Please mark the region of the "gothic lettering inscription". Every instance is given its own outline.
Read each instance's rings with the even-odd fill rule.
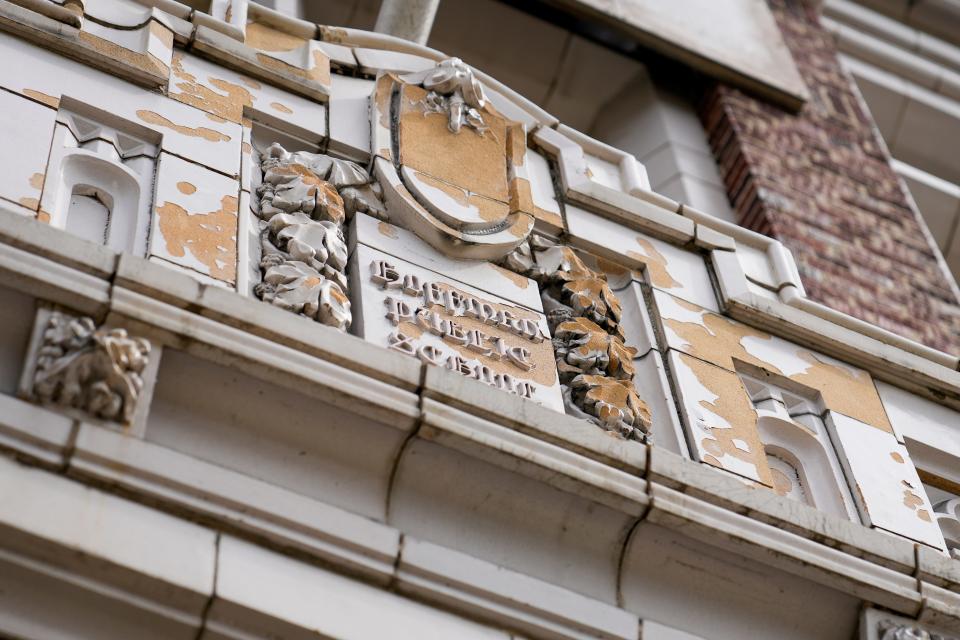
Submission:
[[[502,391],[526,398],[555,409],[562,409],[562,402],[555,360],[545,317],[532,309],[486,293],[472,286],[448,279],[437,273],[361,245],[353,276],[361,281],[364,337],[433,366],[443,367]]]

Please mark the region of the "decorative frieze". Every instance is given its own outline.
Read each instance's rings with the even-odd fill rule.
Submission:
[[[97,327],[93,319],[88,317],[75,317],[54,311],[47,320],[36,357],[32,388],[33,397],[42,402],[81,410],[95,417],[130,424],[144,384],[142,374],[147,365],[151,349],[149,342],[141,338],[129,337],[125,329]]]
[[[372,184],[368,174],[355,163],[321,154],[305,152],[288,153],[278,144],[273,144],[264,153],[261,164],[262,178],[257,190],[260,199],[257,211],[261,221],[261,260],[262,280],[254,289],[256,295],[265,301],[342,330],[349,329],[352,319],[345,272],[348,254],[342,227],[346,219],[358,211],[375,215],[384,214],[377,184]]]
[[[523,247],[505,260],[507,266],[531,277],[539,283],[544,310],[549,324],[565,404],[568,411],[630,439],[647,440],[650,434],[651,418],[649,408],[635,391],[633,358],[637,355],[636,349],[626,346],[621,325],[621,307],[604,274],[589,268],[570,247],[557,245],[535,236],[532,251]]]

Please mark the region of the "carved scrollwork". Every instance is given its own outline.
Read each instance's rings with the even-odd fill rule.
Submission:
[[[253,290],[264,301],[346,331],[352,322],[346,275],[347,247],[342,228],[346,219],[358,211],[380,217],[384,215],[379,185],[373,183],[366,171],[354,163],[325,155],[305,152],[288,153],[277,143],[266,149],[261,164],[262,180],[257,190],[260,197],[258,215],[264,222],[261,233],[261,262],[262,280]]]
[[[425,113],[445,113],[448,118],[448,128],[453,133],[459,133],[464,126],[473,129],[482,136],[488,129],[481,112],[488,103],[482,85],[475,77],[471,68],[457,58],[449,58],[438,63],[434,68],[401,77],[406,82],[418,85],[429,91],[421,104]]]
[[[566,406],[570,413],[589,420],[628,439],[648,440],[651,423],[650,410],[636,393],[633,382],[635,349],[625,345],[621,323],[621,305],[609,286],[605,275],[589,268],[570,247],[557,245],[540,238],[534,238],[529,245],[523,245],[504,260],[504,265],[539,282],[544,309],[551,331],[556,360]]]
[[[145,339],[129,337],[125,329],[117,328],[98,328],[90,317],[74,317],[55,311],[50,317],[42,335],[42,341],[38,351],[32,389],[34,397],[41,402],[78,409],[107,420],[130,423],[143,386],[142,373],[148,363],[150,344]]]

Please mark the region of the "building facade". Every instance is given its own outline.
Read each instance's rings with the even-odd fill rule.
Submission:
[[[954,139],[960,136],[960,5],[954,0],[779,0],[494,1],[0,0],[0,141],[0,555],[0,636],[16,638],[595,638],[660,640],[960,638],[960,299],[956,281],[960,190]]]

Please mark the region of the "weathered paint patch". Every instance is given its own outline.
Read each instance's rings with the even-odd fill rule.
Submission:
[[[307,43],[306,39],[290,34],[282,32],[267,25],[257,22],[248,22],[245,29],[245,44],[262,51],[277,52],[291,51],[303,46]]]
[[[892,434],[892,428],[871,376],[868,372],[855,368],[702,308],[693,304],[662,293],[655,293],[657,304],[664,322],[666,336],[670,346],[732,371],[736,371],[735,360],[751,364],[820,392],[827,408],[847,415]]]
[[[147,110],[137,110],[136,115],[143,121],[156,126],[170,129],[184,135],[192,137],[198,137],[211,142],[226,142],[231,140],[230,136],[215,130],[204,127],[198,127],[194,128],[176,124],[163,116],[154,112]]]
[[[293,110],[281,103],[277,102],[271,102],[270,105],[272,108],[283,113],[288,114],[292,114]]]
[[[316,50],[312,54],[313,66],[308,69],[303,69],[263,53],[258,53],[256,56],[258,63],[267,69],[281,74],[319,83],[326,86],[330,85],[330,70],[329,59],[322,51]]]
[[[176,53],[173,57],[172,72],[177,81],[173,84],[180,92],[169,92],[170,96],[180,101],[230,121],[241,122],[244,107],[252,105],[253,97],[249,89],[219,78],[209,77],[207,83],[223,93],[219,93],[200,81],[192,74],[184,70],[182,54]]]
[[[506,121],[492,114],[483,113],[488,129],[483,135],[469,129],[453,135],[448,128],[448,120],[445,114],[425,112],[423,105],[427,92],[419,86],[404,85],[401,90],[399,122],[399,147],[402,164],[420,172],[494,200],[509,203],[508,183]]]
[[[773,487],[773,481],[757,427],[757,414],[739,377],[735,374],[688,355],[671,351],[671,359],[699,458],[704,462]]]
[[[204,213],[191,213],[181,206],[171,202],[166,202],[157,208],[159,228],[169,255],[176,257],[184,257],[187,251],[201,263],[207,267],[212,277],[230,282],[234,281],[236,273],[236,245],[238,201],[235,196],[223,196],[220,209]]]
[[[398,239],[398,233],[396,227],[386,222],[380,221],[377,226],[378,232],[384,236],[393,239]]]
[[[525,276],[519,274],[491,263],[494,268],[500,273],[515,284],[518,288],[525,289],[530,285],[531,280]]]
[[[682,283],[675,279],[669,271],[667,259],[648,239],[638,236],[635,241],[640,247],[640,252],[628,252],[628,255],[644,262],[652,284],[655,286],[667,289],[682,288]]]
[[[53,108],[59,108],[60,98],[56,97],[31,89],[23,89],[22,93],[26,96]]]

